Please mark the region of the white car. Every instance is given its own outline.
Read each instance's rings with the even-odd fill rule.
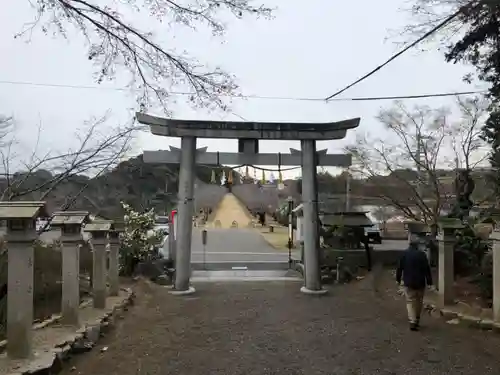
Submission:
[[[163,239],[158,249],[160,255],[165,259],[171,259],[170,253],[169,242],[169,236],[170,235],[166,234]]]

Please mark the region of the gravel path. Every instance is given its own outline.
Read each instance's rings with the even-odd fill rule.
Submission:
[[[327,297],[304,296],[299,292],[300,282],[261,282],[201,283],[196,285],[197,295],[182,298],[170,296],[165,288],[143,284],[137,287],[138,300],[111,335],[103,339],[102,346],[109,346],[106,352],[96,350],[79,357],[63,374],[101,375],[170,374],[195,375],[225,374],[229,375],[298,374],[310,375],[397,374],[458,374],[477,375],[498,374],[500,366],[500,335],[452,326],[430,317],[425,318],[422,332],[410,332],[407,325],[404,303],[386,291],[376,298],[367,279],[361,282],[333,288]]]

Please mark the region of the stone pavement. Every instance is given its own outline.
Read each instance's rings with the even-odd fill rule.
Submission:
[[[254,229],[229,229],[207,228],[207,235],[206,258],[207,262],[288,262],[288,254],[282,251],[278,251],[266,242],[259,232]],[[192,263],[203,263],[203,246],[201,240],[201,230],[198,228],[193,228],[192,247]]]
[[[360,282],[331,288],[330,294],[323,297],[306,296],[299,292],[300,281],[196,283],[197,295],[181,298],[170,295],[167,288],[149,284],[138,285],[136,303],[113,333],[100,343],[107,351],[96,350],[78,357],[61,374],[102,375],[171,374],[194,375],[210,374],[245,375],[282,374],[326,374],[330,375],[377,374],[426,374],[460,374],[475,375],[498,374],[500,366],[500,336],[490,332],[474,331],[447,324],[437,318],[425,317],[422,332],[409,332],[406,319],[404,302],[396,295],[393,280],[382,283],[381,294],[373,293],[371,281],[367,278]]]

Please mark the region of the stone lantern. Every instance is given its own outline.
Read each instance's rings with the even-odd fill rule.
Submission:
[[[460,219],[450,218],[443,218],[438,222],[439,226],[438,243],[439,241],[438,270],[438,302],[441,308],[447,305],[452,305],[454,302],[454,294],[453,290],[454,280],[454,245],[456,241],[456,231],[464,228],[464,226]]]
[[[116,220],[113,224],[112,229],[109,233],[109,264],[108,275],[110,287],[109,292],[110,296],[118,296],[119,292],[119,260],[120,238],[120,234],[124,232],[125,228],[125,223]]]
[[[47,216],[45,202],[16,201],[18,202],[0,202],[0,220],[6,222],[6,230],[5,239],[7,243],[8,255],[7,307],[7,353],[9,357],[23,359],[31,356],[32,348],[33,300],[34,276],[34,253],[33,242],[39,238],[36,228],[36,222],[38,218]]]
[[[89,221],[89,213],[85,211],[61,211],[53,213],[50,225],[61,230],[62,256],[62,298],[61,302],[62,322],[69,325],[79,325],[79,320],[80,289],[79,287],[80,255],[80,245],[83,240],[81,231],[82,225]]]
[[[84,226],[84,232],[91,234],[91,244],[93,251],[93,304],[94,308],[103,309],[106,307],[106,286],[107,282],[106,277],[106,246],[108,242],[108,234],[112,227],[112,221],[108,220],[95,220]]]

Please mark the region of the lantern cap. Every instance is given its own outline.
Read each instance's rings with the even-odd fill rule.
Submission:
[[[89,211],[57,211],[53,213],[51,225],[81,225],[89,221]]]
[[[46,207],[46,203],[42,201],[6,201],[4,202],[0,202],[0,219],[34,219],[40,217],[47,216]]]

